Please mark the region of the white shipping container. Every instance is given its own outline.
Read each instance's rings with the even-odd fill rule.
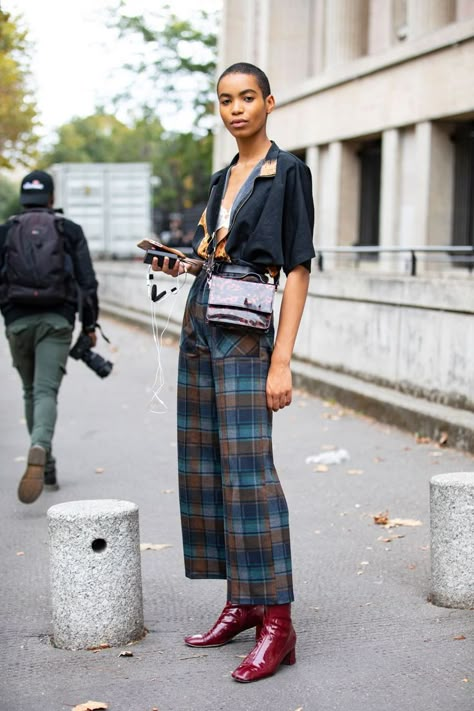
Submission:
[[[152,169],[150,163],[62,163],[52,165],[48,170],[53,177],[55,184],[55,208],[62,208],[66,217],[80,224],[86,236],[91,254],[95,257],[105,257],[120,258],[137,256],[136,243],[152,234],[152,194],[151,175]]]

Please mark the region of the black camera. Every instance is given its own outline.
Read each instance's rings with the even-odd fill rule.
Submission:
[[[76,342],[70,351],[70,356],[77,360],[81,360],[99,376],[99,377],[104,378],[108,376],[112,370],[113,366],[113,363],[105,359],[97,353],[92,351],[90,337],[85,333],[81,332]]]

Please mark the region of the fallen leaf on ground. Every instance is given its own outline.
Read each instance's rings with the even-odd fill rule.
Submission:
[[[91,651],[96,652],[104,649],[108,649],[112,646],[110,644],[106,643],[102,643],[102,644],[95,646],[89,647],[88,646],[87,651]]]
[[[89,701],[78,705],[74,707],[72,711],[100,711],[108,708],[108,704],[103,702]]]
[[[22,551],[19,551],[15,554],[18,556],[23,556],[26,554]]]
[[[422,526],[423,524],[421,520],[408,519],[394,518],[389,520],[385,527],[389,528],[401,526],[412,527]]]
[[[348,469],[347,472],[347,474],[354,475],[358,475],[362,474],[364,470],[360,469]]]
[[[327,472],[329,469],[328,465],[320,464],[315,467],[314,467],[313,471],[320,472]]]
[[[94,472],[99,474],[104,472],[105,470],[106,469],[102,467],[98,467],[94,470],[96,471]]]
[[[381,536],[376,540],[378,540],[385,543],[389,543],[396,539],[400,539],[406,537],[403,535],[393,535],[389,537],[385,537]]]
[[[453,639],[458,641],[459,640],[464,640],[467,638],[463,635],[457,635],[459,636],[455,636]]]
[[[117,656],[122,657],[132,657],[134,656],[132,652],[130,651],[123,651]]]
[[[170,544],[161,544],[145,543],[141,543],[140,545],[140,549],[141,551],[150,550],[155,550],[160,551],[167,548],[172,547],[172,545]]]
[[[392,528],[401,526],[405,526],[414,527],[423,525],[421,521],[413,519],[408,519],[396,518],[390,519],[389,516],[388,511],[372,516],[375,524],[383,526],[386,528]]]

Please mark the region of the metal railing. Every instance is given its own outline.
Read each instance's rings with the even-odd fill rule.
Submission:
[[[435,253],[446,254],[451,258],[451,262],[457,265],[465,265],[469,272],[472,272],[474,268],[474,246],[422,246],[406,247],[396,246],[390,247],[368,246],[341,246],[316,249],[316,259],[319,272],[324,272],[324,255],[329,254],[338,254],[345,253],[353,255],[378,255],[382,253],[410,254],[410,270],[411,276],[416,276],[417,270],[418,259],[417,255],[425,253],[431,254]]]

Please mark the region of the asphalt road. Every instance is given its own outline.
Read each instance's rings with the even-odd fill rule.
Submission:
[[[103,326],[113,345],[100,341],[96,350],[116,363],[110,377],[102,381],[82,363],[70,361],[60,397],[55,443],[61,489],[55,493],[46,492],[32,505],[22,505],[16,498],[17,484],[23,473],[28,443],[23,417],[19,378],[11,366],[6,339],[0,336],[0,377],[2,382],[0,511],[2,523],[1,570],[0,710],[5,711],[64,711],[89,700],[105,702],[110,711],[334,711],[406,711],[417,708],[432,711],[472,711],[474,707],[473,611],[439,608],[430,604],[429,481],[432,475],[452,471],[474,471],[472,456],[427,442],[417,443],[415,436],[298,391],[291,407],[275,415],[275,458],[290,507],[296,597],[293,614],[298,637],[296,666],[282,667],[274,677],[249,685],[236,684],[229,675],[252,646],[252,633],[244,633],[225,648],[202,650],[186,648],[183,635],[207,630],[225,601],[225,584],[220,581],[190,581],[184,578],[177,498],[175,407],[176,344],[165,341],[160,352],[164,384],[158,396],[168,409],[159,415],[149,411],[150,400],[161,407],[153,396],[158,357],[151,331],[103,318]],[[130,647],[134,657],[119,657],[121,648],[72,652],[53,647],[46,509],[59,502],[103,498],[125,499],[139,504],[141,542],[169,544],[168,548],[141,553],[146,638]],[[326,467],[305,461],[309,457],[343,448],[351,459]],[[375,523],[373,516],[384,511],[392,518],[410,519],[421,524],[387,529]]]

